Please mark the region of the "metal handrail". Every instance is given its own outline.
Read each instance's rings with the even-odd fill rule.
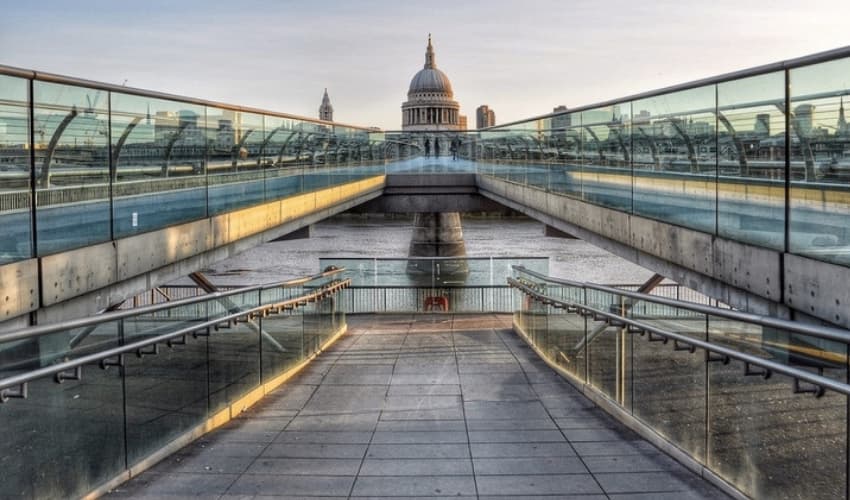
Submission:
[[[121,346],[109,349],[2,379],[0,379],[0,402],[5,402],[11,398],[26,398],[28,394],[27,384],[32,381],[53,375],[57,383],[70,379],[80,379],[82,375],[82,366],[98,362],[101,369],[106,369],[110,366],[123,365],[123,356],[129,353],[134,353],[139,357],[158,353],[158,347],[149,353],[142,350],[147,347],[165,343],[170,347],[184,344],[188,334],[196,337],[209,335],[211,329],[228,328],[242,318],[248,321],[259,315],[275,314],[287,309],[294,309],[309,302],[314,302],[349,286],[351,279],[337,281],[330,285],[324,286],[309,294],[271,304],[262,305],[196,324],[167,333]],[[180,342],[171,344],[172,339],[181,338]],[[109,362],[110,358],[117,358],[114,362]],[[18,388],[18,390],[8,391],[12,388]],[[73,370],[73,375],[66,375]]]
[[[770,328],[775,328],[818,338],[850,344],[850,331],[833,327],[807,324],[761,315],[728,309],[722,309],[695,303],[639,293],[591,283],[581,283],[573,281],[545,276],[537,272],[526,269],[522,266],[512,266],[514,270],[519,271],[552,283],[616,294],[643,301],[652,302],[668,306],[686,309],[703,314],[754,324]]]
[[[369,127],[328,121],[281,112],[277,112],[246,106],[242,106],[210,100],[179,95],[120,85],[57,74],[3,65],[0,65],[0,75],[10,76],[53,83],[63,84],[84,87],[99,90],[140,96],[212,107],[236,111],[245,112],[298,120],[330,127],[345,127],[371,133],[379,133],[384,131]]]
[[[477,130],[475,132],[490,131],[503,131],[504,128],[529,122],[561,116],[596,108],[610,106],[626,102],[653,97],[674,92],[756,76],[778,71],[793,69],[847,57],[850,57],[850,45],[817,53],[740,70],[705,78],[630,95],[623,97],[601,101],[596,103],[571,108],[566,111],[548,113]]]
[[[254,285],[248,287],[218,292],[137,308],[104,313],[95,316],[65,321],[48,325],[41,325],[8,332],[0,335],[0,343],[28,339],[65,330],[84,327],[117,320],[139,315],[148,314],[168,309],[216,299],[224,298],[241,293],[278,288],[288,288],[303,284],[318,279],[332,276],[344,272],[346,268],[340,268],[314,275],[275,283]]]
[[[812,392],[817,397],[821,397],[826,389],[845,395],[850,395],[850,385],[816,374],[798,369],[736,350],[728,347],[669,331],[638,321],[585,305],[548,296],[537,291],[527,285],[512,278],[508,278],[508,283],[534,299],[555,307],[562,306],[584,316],[593,316],[594,320],[602,318],[611,325],[626,328],[630,334],[650,334],[650,340],[653,340],[652,334],[661,336],[665,344],[670,340],[674,341],[674,350],[689,350],[693,353],[697,347],[705,351],[707,361],[718,361],[728,365],[729,358],[745,362],[745,375],[759,375],[766,379],[774,372],[793,378],[795,392]],[[818,387],[814,390],[801,389],[798,381],[804,381]],[[763,371],[752,371],[751,366],[763,367]],[[720,354],[721,358],[711,358],[711,353]]]

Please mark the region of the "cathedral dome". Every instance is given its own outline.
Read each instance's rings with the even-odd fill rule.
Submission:
[[[446,94],[449,98],[453,97],[453,91],[449,79],[445,73],[436,68],[424,68],[415,74],[411,81],[408,93],[408,95],[429,92]]]
[[[453,92],[450,81],[446,74],[436,67],[434,51],[429,34],[428,45],[426,51],[426,59],[424,68],[415,74],[411,81],[408,93],[409,96],[424,93],[440,93],[449,98],[453,98]]]
[[[408,100],[402,103],[402,130],[409,131],[432,131],[459,130],[462,117],[459,113],[460,109],[459,103],[455,101],[451,84],[448,76],[436,67],[434,50],[429,34],[424,67],[415,74],[411,80],[407,96]]]

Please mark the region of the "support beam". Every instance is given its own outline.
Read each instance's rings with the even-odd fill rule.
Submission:
[[[219,291],[218,287],[209,280],[203,273],[197,271],[189,274],[188,276],[196,285],[207,293],[214,293]],[[255,332],[259,333],[263,338],[279,352],[284,353],[288,350],[283,346],[267,332],[261,329],[259,325],[252,319],[249,319],[246,324]],[[239,306],[234,303],[228,298],[224,296],[220,301],[227,311],[233,311],[239,309]]]
[[[574,235],[567,232],[546,224],[544,224],[544,236],[548,237],[552,237],[568,239],[580,239]]]
[[[576,352],[582,350],[600,335],[607,330],[609,326],[607,323],[603,323],[587,334],[575,347]],[[652,276],[642,285],[638,288],[637,292],[640,293],[648,294],[663,281],[665,277],[657,273]],[[616,313],[621,316],[625,316],[639,300],[630,298],[623,301],[620,308]],[[619,329],[621,327],[615,327]]]
[[[269,241],[285,241],[303,239],[308,239],[312,237],[313,225],[308,225],[294,231],[281,236]]]

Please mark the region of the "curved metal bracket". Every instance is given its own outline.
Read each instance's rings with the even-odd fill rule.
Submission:
[[[199,330],[195,330],[197,331],[192,332],[192,337],[196,339],[202,337],[209,337],[210,335],[210,329],[209,327]]]
[[[687,351],[691,353],[695,353],[696,347],[692,344],[687,343],[683,341],[677,340],[679,339],[674,339],[674,351]]]
[[[179,124],[177,129],[169,139],[164,152],[164,161],[162,169],[162,177],[168,177],[169,165],[172,154],[177,141],[189,125],[187,121]]]
[[[75,105],[59,124],[50,139],[46,152],[38,182],[39,186],[43,188],[50,188],[50,167],[55,151],[60,139],[64,132],[73,120],[79,113]]]
[[[239,153],[241,149],[244,145],[248,138],[254,131],[254,129],[248,129],[243,135],[236,145],[232,146],[231,152],[232,168],[238,169],[238,159]]]
[[[102,370],[106,370],[110,367],[124,367],[125,361],[124,354],[119,354],[115,359],[105,358],[100,360],[99,366]]]
[[[719,362],[727,366],[730,362],[730,356],[723,354],[717,354],[710,351],[706,351],[706,362],[711,363],[715,362]]]
[[[817,398],[821,398],[825,393],[825,389],[823,386],[811,384],[807,384],[808,387],[801,386],[801,381],[797,378],[793,378],[793,393],[796,394],[808,393],[812,394]]]
[[[601,142],[597,135],[589,125],[583,126],[587,131],[597,145],[597,152],[600,160],[606,160],[605,155],[604,157],[603,147]]]
[[[140,348],[136,350],[136,355],[139,359],[146,355],[159,355],[159,344],[152,344],[146,348],[144,347]]]
[[[54,376],[54,381],[60,384],[67,380],[81,380],[82,376],[82,365],[79,365],[68,370],[57,372]]]
[[[724,126],[730,134],[738,155],[738,159],[742,174],[749,177],[749,168],[743,143],[738,136],[734,127],[725,115],[718,111],[716,114],[718,119]]]
[[[696,153],[691,138],[685,131],[682,126],[681,119],[670,119],[669,121],[677,133],[681,136],[685,143],[688,153],[688,158],[690,165],[691,173],[698,173],[699,171],[696,157]]]
[[[609,134],[615,134],[618,144],[623,153],[624,158],[624,162],[630,162],[630,151],[626,146],[620,126],[621,125],[618,121],[617,124],[611,123],[608,124],[609,130]]]
[[[187,337],[184,333],[184,335],[169,339],[166,341],[166,345],[170,348],[171,348],[178,345],[186,345],[187,341]]]
[[[118,140],[113,150],[112,157],[112,177],[113,181],[117,181],[118,171],[118,164],[121,152],[129,136],[135,128],[142,120],[142,116],[137,116],[128,123]]]
[[[658,153],[658,149],[656,144],[654,140],[643,128],[644,127],[636,127],[638,131],[645,140],[650,149],[650,151],[653,161],[653,170],[657,171],[661,169],[660,159]]]
[[[669,338],[665,336],[656,334],[655,333],[650,331],[651,332],[647,332],[648,334],[648,340],[651,342],[661,342],[662,344],[666,344],[669,342]]]
[[[745,362],[745,367],[744,376],[760,376],[765,380],[769,379],[772,375],[772,371],[769,369],[756,366],[754,367],[751,363]]]
[[[0,390],[0,403],[4,403],[13,398],[18,399],[26,399],[28,396],[28,384],[25,382],[16,388],[18,389],[8,388]]]

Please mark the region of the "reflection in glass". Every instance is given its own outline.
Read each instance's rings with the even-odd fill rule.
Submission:
[[[206,140],[208,144],[208,189],[209,211],[211,215],[261,203],[264,198],[264,171],[260,160],[264,156],[262,149],[266,144],[264,133],[264,117],[257,114],[207,107],[207,115]]]
[[[785,207],[785,90],[784,71],[718,84],[718,163],[719,167],[718,198],[718,234],[736,240],[780,250],[784,249]]]
[[[790,109],[791,133],[791,170],[789,251],[844,265],[850,264],[850,199],[847,192],[850,187],[850,126],[845,106],[850,106],[850,58],[791,70],[789,76],[791,82]]]
[[[109,240],[111,236],[109,198],[109,141],[108,92],[101,90],[36,81],[34,85],[34,113],[33,122],[35,145],[37,248],[40,256]]]
[[[111,95],[112,114],[113,208],[113,225],[114,237],[119,238],[206,217],[206,189],[205,168],[206,144],[203,136],[204,108],[196,105],[119,93]]]
[[[28,80],[0,75],[0,224],[4,229],[5,237],[0,240],[0,264],[21,260],[32,256],[30,177],[31,173],[28,101]]]
[[[581,112],[582,156],[581,182],[582,196],[587,201],[628,211],[632,209],[631,162],[631,142],[628,118],[630,109],[628,104],[609,106]]]
[[[632,103],[632,125],[634,156],[634,213],[710,233],[715,233],[716,189],[716,93],[713,85],[637,100]]]

